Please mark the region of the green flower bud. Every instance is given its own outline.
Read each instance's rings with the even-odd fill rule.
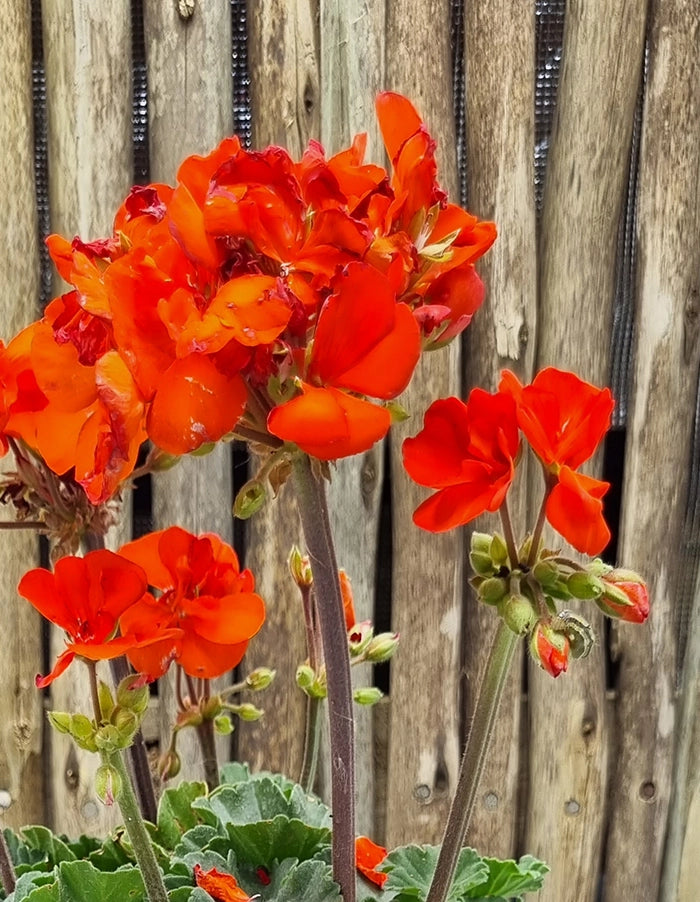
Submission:
[[[604,586],[600,578],[588,572],[579,571],[575,571],[568,577],[566,585],[570,593],[576,598],[584,600],[595,599],[599,597],[603,592]]]
[[[94,741],[97,748],[103,751],[110,752],[114,751],[122,747],[123,740],[119,730],[114,724],[105,724],[96,731],[94,737]]]
[[[240,519],[248,519],[256,512],[261,509],[266,499],[266,493],[264,485],[255,479],[251,479],[239,491],[234,502],[233,509],[233,515]]]
[[[131,674],[122,680],[117,689],[117,704],[122,707],[131,711],[136,715],[140,715],[144,713],[148,707],[150,696],[149,688],[141,674]]]
[[[524,635],[532,629],[537,619],[537,615],[530,600],[523,595],[511,595],[503,601],[499,607],[499,611],[504,621],[511,631],[519,635]]]
[[[115,707],[115,701],[110,688],[104,681],[100,680],[98,684],[98,696],[101,714],[103,720],[109,720],[111,717]]]
[[[97,770],[95,776],[95,793],[105,806],[111,806],[119,796],[122,790],[122,780],[120,774],[112,765],[102,764]]]
[[[313,576],[308,556],[302,554],[299,548],[296,545],[291,548],[288,564],[292,577],[299,588],[307,588],[311,586],[313,582]]]
[[[202,702],[200,706],[201,715],[203,720],[212,720],[221,714],[223,707],[222,699],[218,695],[214,695]]]
[[[489,553],[483,552],[472,551],[469,555],[470,564],[474,572],[478,575],[484,577],[491,577],[497,572]]]
[[[269,687],[273,681],[276,675],[276,671],[272,669],[264,667],[259,667],[252,671],[246,678],[246,686],[253,691],[261,691]]]
[[[181,760],[175,748],[171,747],[159,760],[158,765],[158,773],[162,781],[165,781],[173,778],[179,774],[181,769]]]
[[[366,651],[374,635],[373,625],[371,621],[367,620],[357,623],[355,623],[348,632],[348,644],[351,657],[356,658],[362,656]]]
[[[367,647],[365,654],[366,660],[375,663],[382,663],[391,659],[398,648],[399,640],[399,633],[379,633],[372,639]]]
[[[327,678],[325,668],[325,666],[316,677],[308,691],[308,693],[311,697],[316,698],[323,699],[327,697]]]
[[[497,533],[492,537],[489,549],[490,556],[493,562],[496,567],[505,566],[508,564],[508,553],[506,544],[504,538]]]
[[[88,751],[93,752],[97,750],[96,739],[96,728],[94,722],[84,715],[80,714],[72,714],[70,720],[70,726],[69,730],[70,734],[78,746]]]
[[[228,735],[233,732],[234,728],[231,718],[226,715],[218,715],[213,722],[215,731],[221,735]]]
[[[354,690],[353,695],[354,701],[358,704],[365,706],[371,706],[377,703],[384,695],[377,687],[364,687]]]
[[[314,683],[316,675],[313,669],[307,664],[301,664],[297,669],[295,679],[298,687],[308,694],[308,692]]]
[[[559,581],[560,573],[559,569],[553,562],[545,560],[540,560],[533,568],[533,575],[543,588],[547,589],[555,585]]]
[[[140,724],[140,718],[134,712],[122,707],[117,707],[113,713],[112,718],[112,723],[117,729],[119,736],[120,747],[126,747],[131,744]]]
[[[253,704],[247,703],[234,706],[230,709],[241,718],[240,719],[246,722],[254,722],[258,720],[263,716],[264,712]]]
[[[470,551],[485,554],[490,557],[491,553],[491,545],[493,537],[490,534],[478,532],[474,532],[471,534],[470,545]]]
[[[507,593],[508,588],[506,579],[496,577],[491,577],[483,580],[479,586],[478,593],[479,600],[486,604],[492,605],[496,605],[502,601]]]
[[[65,734],[70,733],[71,719],[71,715],[66,712],[62,712],[52,711],[47,714],[50,724],[59,732]]]

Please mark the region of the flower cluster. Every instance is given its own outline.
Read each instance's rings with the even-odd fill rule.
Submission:
[[[96,505],[108,499],[133,470],[140,446],[147,438],[164,453],[182,455],[234,434],[275,448],[288,441],[318,459],[329,460],[364,451],[387,432],[393,415],[387,406],[408,384],[423,347],[439,347],[463,330],[483,300],[483,286],[473,266],[495,239],[495,227],[448,203],[436,177],[435,145],[411,103],[400,95],[385,93],[378,98],[377,111],[392,170],[362,163],[366,137],[358,136],[350,147],[327,160],[321,146],[313,141],[297,163],[279,146],[248,152],[237,138],[228,138],[207,156],[191,156],[181,164],[174,187],[158,183],[133,189],[116,214],[112,235],[91,241],[50,237],[49,253],[70,290],[50,303],[42,317],[0,350],[0,433],[21,440],[57,474],[71,473]]]

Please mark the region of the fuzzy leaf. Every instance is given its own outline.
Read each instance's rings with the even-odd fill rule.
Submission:
[[[21,835],[28,847],[42,853],[51,866],[56,865],[63,861],[76,861],[76,855],[64,841],[47,828],[43,826],[31,826],[21,829]]]
[[[257,867],[261,865],[270,868],[275,862],[290,858],[303,861],[311,858],[330,844],[331,832],[329,828],[310,827],[297,819],[291,819],[283,815],[279,815],[271,820],[245,824],[231,824],[227,826],[228,838],[218,837],[210,842],[208,848],[220,852],[223,856],[229,849],[234,852],[239,863],[249,863]]]
[[[123,902],[144,902],[145,898],[144,884],[140,872],[134,867],[126,867],[113,872],[100,872],[88,862],[82,861],[62,862],[58,870],[59,902]]]
[[[389,853],[378,869],[389,874],[383,891],[394,893],[388,898],[425,900],[435,871],[440,847],[409,845],[396,849]],[[449,902],[460,902],[471,888],[483,884],[489,873],[489,868],[474,849],[465,848],[460,854],[454,880],[447,898]]]
[[[541,889],[546,875],[550,869],[545,863],[530,855],[525,855],[517,862],[513,860],[502,861],[498,859],[488,858],[483,859],[489,870],[488,878],[483,882],[468,892],[466,898],[483,902],[508,902],[512,899],[516,899],[520,902],[523,893],[535,892]]]

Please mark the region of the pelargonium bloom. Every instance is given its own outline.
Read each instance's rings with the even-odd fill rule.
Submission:
[[[40,567],[30,571],[19,581],[18,592],[26,599],[46,618],[63,629],[68,635],[67,648],[58,658],[52,671],[46,677],[37,677],[36,684],[40,689],[48,686],[66,669],[76,656],[94,661],[113,658],[123,655],[139,641],[147,643],[154,637],[145,633],[140,638],[116,636],[119,618],[147,592],[147,579],[143,570],[137,565],[108,550],[95,550],[82,557],[67,556],[58,560],[53,572]]]
[[[387,849],[378,845],[366,836],[358,836],[356,840],[355,846],[357,870],[367,879],[381,888],[386,881],[389,874],[376,870],[377,866],[386,858],[387,853]]]
[[[212,679],[235,667],[241,661],[250,640],[262,626],[265,617],[264,602],[254,591],[254,581],[250,570],[241,570],[235,551],[215,534],[205,534],[198,537],[176,526],[146,535],[123,546],[119,554],[144,568],[149,584],[162,592],[158,598],[148,593],[121,618],[122,632],[137,635],[159,629],[175,628],[179,631],[176,639],[131,650],[127,654],[134,667],[152,678],[162,675],[174,659],[188,675]]]
[[[637,623],[644,623],[649,615],[650,607],[649,596],[647,586],[641,577],[633,571],[617,569],[601,576],[605,588],[601,596],[595,599],[597,606],[608,616],[628,622]]]
[[[403,443],[404,466],[410,477],[417,483],[437,490],[435,494],[422,503],[412,517],[417,525],[431,532],[441,532],[467,523],[486,511],[496,511],[502,504],[513,478],[519,439],[513,399],[504,393],[491,394],[481,389],[473,389],[466,403],[454,397],[438,400],[426,411],[423,431]]]
[[[609,427],[614,403],[609,389],[598,389],[572,373],[549,367],[538,373],[531,385],[522,386],[514,373],[503,371],[499,390],[512,396],[516,402],[518,423],[547,473],[557,479],[547,499],[546,514],[549,523],[578,551],[592,555],[598,554],[610,541],[610,532],[604,519],[602,499],[609,487],[609,483],[575,472],[583,463],[591,458]]]

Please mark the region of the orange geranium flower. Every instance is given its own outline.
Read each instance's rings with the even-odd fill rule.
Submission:
[[[144,571],[137,565],[110,551],[97,550],[87,553],[84,558],[69,556],[59,559],[53,572],[40,568],[33,569],[20,580],[18,590],[43,616],[66,631],[68,637],[67,648],[58,658],[52,671],[45,677],[37,677],[36,684],[40,689],[48,686],[67,668],[76,656],[95,661],[117,657],[124,654],[139,641],[150,642],[154,637],[145,635],[138,639],[132,637],[116,637],[118,619],[147,592],[147,580]]]
[[[190,676],[212,678],[229,671],[241,661],[250,640],[263,625],[265,614],[263,601],[254,591],[254,579],[249,569],[241,571],[235,551],[214,534],[195,536],[177,526],[144,536],[123,546],[119,554],[144,568],[149,584],[162,592],[157,599],[148,593],[121,617],[122,632],[134,636],[149,635],[158,630],[171,628],[179,631],[175,639],[131,649],[127,654],[134,667],[152,678],[162,675],[174,659]]]
[[[196,885],[204,890],[217,902],[251,902],[251,897],[241,889],[235,877],[230,874],[217,871],[214,867],[206,872],[198,864],[193,867]]]
[[[609,427],[614,403],[609,389],[598,389],[570,372],[547,368],[538,373],[531,385],[523,387],[515,375],[509,371],[503,372],[499,389],[512,397],[516,401],[518,423],[547,473],[557,478],[546,502],[546,516],[551,525],[572,545],[581,552],[592,555],[600,553],[610,540],[610,532],[604,519],[602,499],[610,484],[575,471],[592,456]]]
[[[466,403],[454,397],[435,401],[425,414],[423,430],[414,437],[406,440],[403,446],[404,466],[410,477],[419,484],[435,489],[436,493],[419,506],[413,517],[415,524],[428,531],[440,532],[465,524],[484,512],[497,510],[502,503],[514,476],[514,463],[519,447],[519,441],[514,401],[505,394],[492,394],[480,389],[473,389]]]
[[[378,845],[366,836],[361,836],[356,838],[355,848],[356,852],[356,866],[358,871],[370,881],[376,884],[377,886],[382,887],[387,880],[388,874],[376,870],[377,866],[383,861],[387,854],[387,849]]]

